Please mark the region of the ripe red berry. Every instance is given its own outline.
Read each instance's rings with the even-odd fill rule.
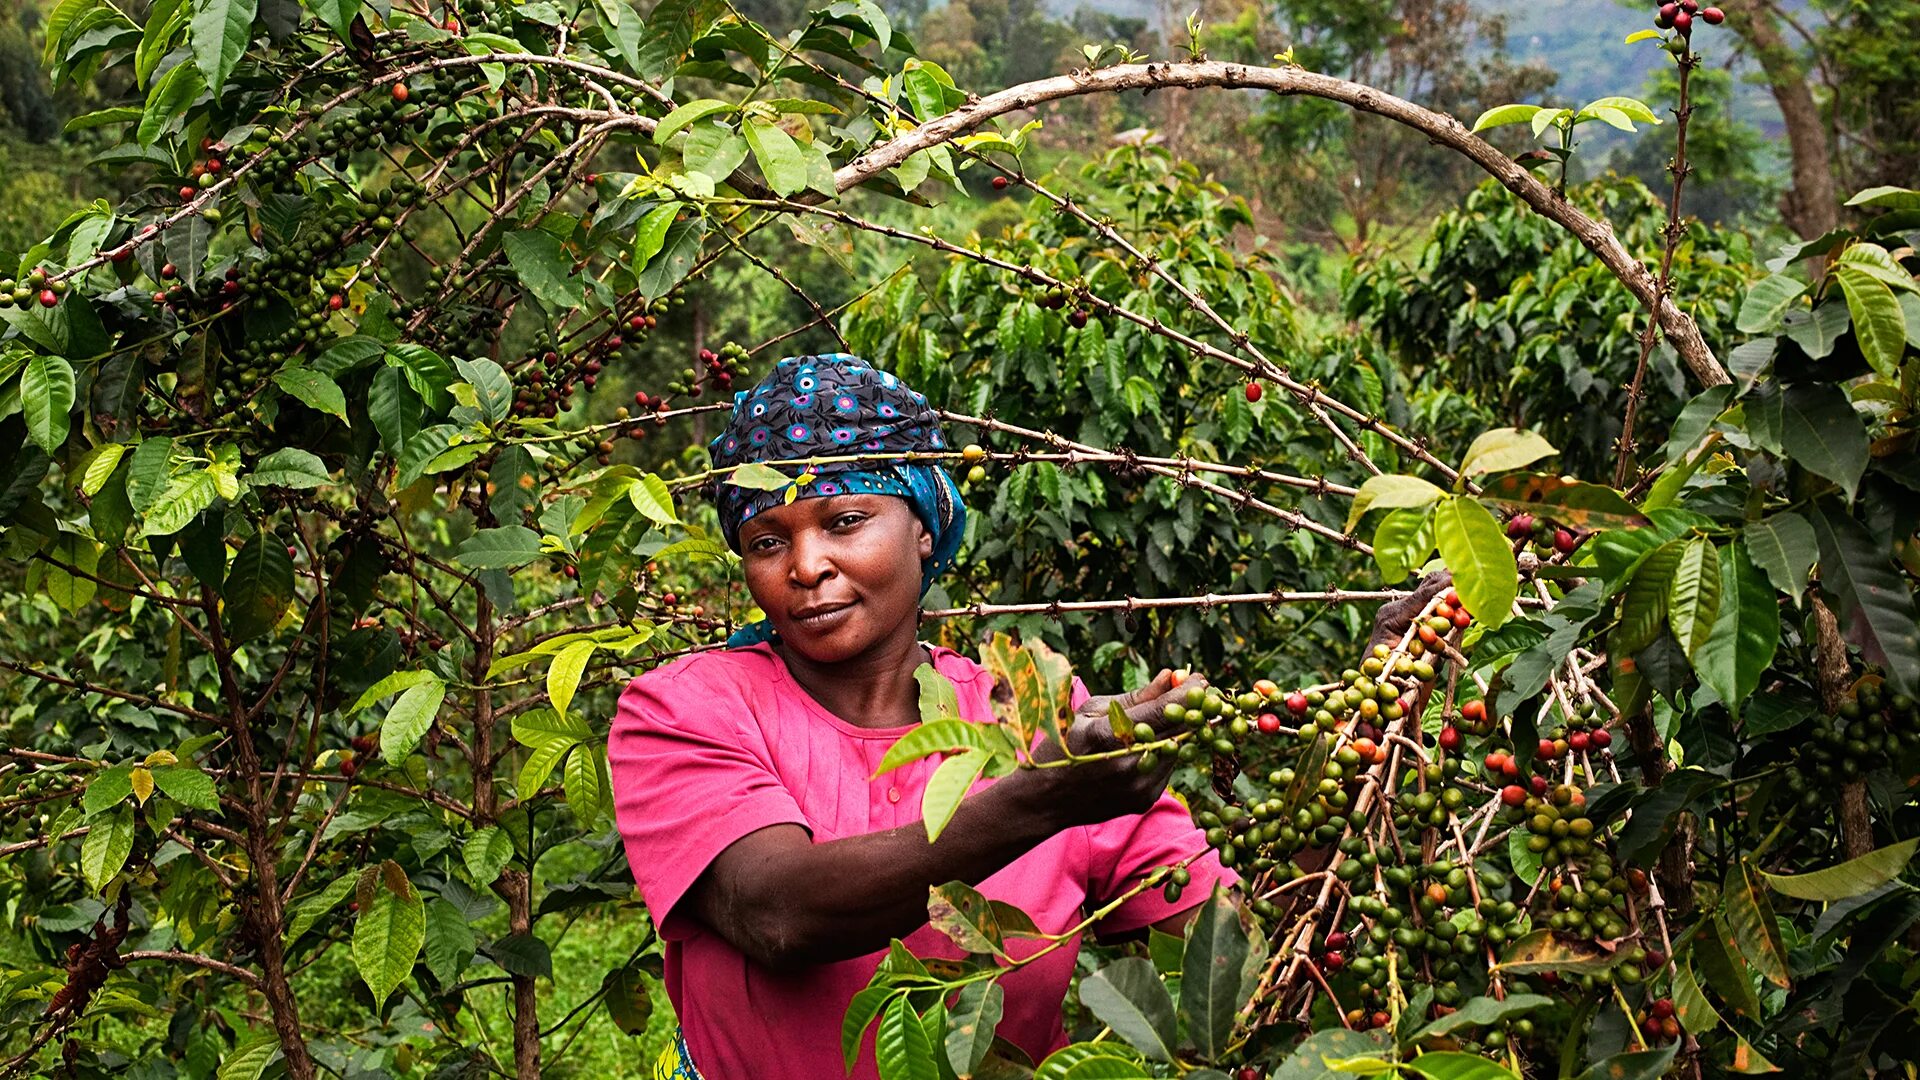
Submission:
[[[1509,520],[1506,529],[1506,535],[1511,538],[1522,538],[1531,534],[1534,520],[1532,514],[1517,514]]]
[[[1329,951],[1322,957],[1322,967],[1328,971],[1339,971],[1344,967],[1345,961],[1343,953],[1336,951]]]
[[[329,310],[334,311],[342,310],[345,305],[345,297],[341,294],[336,293],[329,296],[327,303]]]
[[[1592,731],[1588,736],[1589,742],[1592,748],[1605,751],[1610,745],[1613,738],[1608,730],[1602,728]]]
[[[644,317],[639,315],[634,315],[627,322],[629,329],[637,331],[642,329],[646,326],[646,321]]]
[[[170,262],[163,265],[160,271],[161,278],[167,280],[173,280],[177,275],[177,268]]]
[[[46,308],[52,308],[58,305],[59,297],[52,289],[43,289],[40,293],[38,298],[41,305]]]
[[[1004,190],[1009,186],[1010,182],[1009,178],[1003,175],[993,177],[991,183],[992,187],[996,190]]]
[[[342,774],[347,778],[351,778],[355,776],[359,768],[358,760],[348,757],[342,759],[339,766]]]
[[[1708,23],[1712,25],[1720,25],[1725,19],[1725,13],[1719,7],[1706,7],[1699,12],[1700,16]]]
[[[1538,747],[1538,755],[1541,759],[1550,761],[1555,759],[1559,753],[1557,745],[1553,740],[1544,738],[1539,740]]]
[[[1585,752],[1590,746],[1590,735],[1586,732],[1577,731],[1569,734],[1568,739],[1569,748],[1576,752]]]
[[[1505,764],[1508,760],[1508,756],[1504,752],[1494,751],[1487,754],[1483,760],[1486,770],[1490,773],[1503,771]]]
[[[1673,17],[1674,28],[1684,35],[1689,34],[1694,17],[1683,9]]]
[[[563,567],[563,574],[570,579],[576,579],[578,576],[578,570],[576,566],[572,564],[568,564]]]
[[[1649,1014],[1658,1019],[1663,1020],[1673,1017],[1675,1013],[1674,1003],[1669,999],[1662,998],[1654,1001],[1649,1007]]]
[[[160,291],[156,291],[152,295],[153,304],[160,305],[165,303],[167,299],[166,294]]]
[[[1486,719],[1486,707],[1484,699],[1474,699],[1461,704],[1461,715],[1469,724],[1478,725]]]
[[[218,158],[211,158],[205,164],[205,172],[218,174],[224,167],[222,160]]]
[[[1089,320],[1089,313],[1084,309],[1077,309],[1069,314],[1068,319],[1069,323],[1076,329],[1081,329],[1085,327]]]
[[[1439,734],[1438,741],[1441,748],[1449,752],[1458,751],[1463,741],[1460,731],[1452,725],[1445,725]]]
[[[1287,696],[1285,703],[1288,710],[1296,716],[1305,716],[1310,707],[1310,703],[1305,693],[1300,691],[1295,691]]]
[[[183,185],[178,189],[179,196],[182,201],[187,201],[192,199],[196,193],[196,189],[189,185]]]
[[[1326,940],[1326,948],[1330,950],[1343,950],[1349,946],[1351,940],[1347,932],[1335,931],[1328,934]]]
[[[678,600],[676,594],[669,592],[662,595],[661,600],[664,605],[671,606],[677,604]]]
[[[1575,535],[1566,528],[1556,530],[1554,543],[1555,549],[1562,554],[1570,554],[1578,545],[1578,541]]]
[[[1261,384],[1257,382],[1250,382],[1246,384],[1245,393],[1246,398],[1249,403],[1258,402],[1261,398],[1263,393]]]
[[[391,95],[393,100],[400,103],[404,103],[410,99],[410,91],[408,87],[405,83],[395,83],[392,88]]]
[[[1281,722],[1278,716],[1271,713],[1261,713],[1257,720],[1257,727],[1262,733],[1271,735],[1278,733],[1281,727]]]
[[[1548,779],[1543,776],[1536,775],[1530,778],[1529,785],[1533,794],[1543,796],[1546,794],[1550,786]]]
[[[1517,785],[1508,785],[1502,789],[1501,794],[1502,803],[1510,807],[1518,807],[1524,805],[1528,796],[1527,790]]]
[[[443,24],[443,29],[451,33],[458,34],[460,31],[460,24],[456,18],[448,17]]]

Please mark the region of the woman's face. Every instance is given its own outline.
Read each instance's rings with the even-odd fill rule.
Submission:
[[[803,499],[764,511],[743,524],[740,545],[748,589],[787,645],[815,663],[833,663],[859,656],[915,622],[919,605],[922,563],[932,555],[933,537],[905,499],[888,495],[847,494]]]

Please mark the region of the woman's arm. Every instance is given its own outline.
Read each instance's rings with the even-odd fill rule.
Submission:
[[[965,799],[937,841],[929,845],[921,823],[816,844],[798,824],[775,825],[749,833],[723,850],[686,894],[693,915],[758,964],[779,972],[870,954],[927,923],[928,888],[956,879],[975,885],[1061,830],[1146,810],[1163,789],[1174,762],[1170,759],[1158,769],[1142,775],[1131,757],[1064,768],[1018,770]],[[1152,683],[1118,699],[1132,720],[1165,727],[1164,708],[1186,690],[1173,691],[1170,672],[1163,672]],[[1105,711],[1107,698],[1084,704],[1068,737],[1078,751],[1102,750],[1112,737]]]

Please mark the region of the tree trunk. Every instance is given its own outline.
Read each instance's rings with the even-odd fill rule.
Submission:
[[[1783,40],[1777,19],[1768,6],[1756,4],[1727,19],[1755,52],[1783,118],[1790,147],[1792,184],[1781,200],[1781,212],[1787,224],[1803,239],[1811,239],[1833,230],[1838,225],[1838,205],[1828,138],[1802,64]]]
[[[1810,598],[1815,637],[1815,670],[1824,708],[1829,716],[1836,715],[1846,697],[1851,672],[1846,649],[1835,616],[1816,592]],[[1872,824],[1864,777],[1855,777],[1842,782],[1837,810],[1845,858],[1852,859],[1868,854],[1874,847]]]

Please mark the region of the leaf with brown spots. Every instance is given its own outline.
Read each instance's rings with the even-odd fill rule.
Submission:
[[[1484,485],[1482,497],[1513,513],[1525,513],[1548,519],[1577,530],[1643,527],[1650,523],[1626,499],[1610,488],[1542,473],[1516,473],[1497,478]]]
[[[1496,966],[1496,970],[1517,974],[1548,972],[1587,974],[1608,970],[1621,962],[1621,954],[1588,941],[1565,937],[1542,928],[1519,938],[1510,945],[1505,956]]]

